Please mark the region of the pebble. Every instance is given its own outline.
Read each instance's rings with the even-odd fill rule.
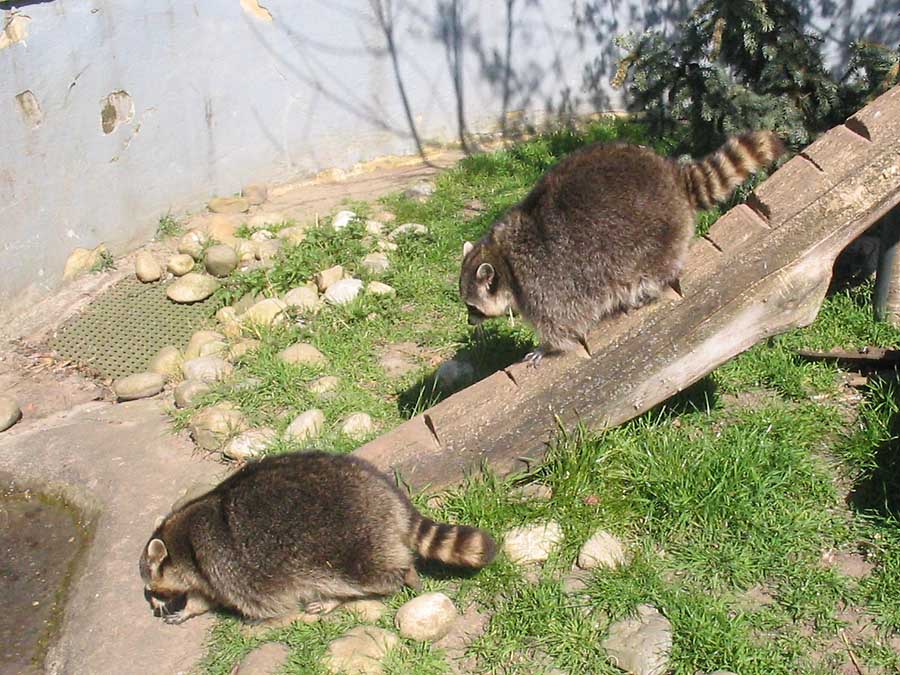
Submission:
[[[364,412],[358,412],[350,415],[346,418],[341,427],[341,432],[347,436],[354,440],[359,441],[372,434],[375,430],[375,425],[370,415]]]
[[[319,292],[324,292],[332,285],[343,278],[344,274],[344,268],[340,265],[336,265],[321,271],[316,274],[314,278],[315,283],[318,288]]]
[[[518,527],[507,532],[504,539],[503,550],[512,562],[519,565],[526,565],[546,561],[563,539],[563,533],[559,524],[553,521],[541,524]]]
[[[566,574],[562,579],[561,588],[564,594],[577,594],[587,589],[589,580],[591,579],[591,573],[586,570],[575,569]]]
[[[211,387],[208,383],[192,380],[184,380],[175,387],[174,394],[174,401],[177,408],[193,407],[199,397],[211,391]]]
[[[158,281],[162,276],[163,270],[152,254],[147,251],[142,251],[137,254],[135,261],[135,272],[136,276],[142,283],[146,283]]]
[[[375,235],[379,235],[383,232],[384,228],[384,224],[378,220],[368,219],[365,223],[365,230],[367,234]]]
[[[337,376],[323,376],[311,381],[308,385],[308,390],[312,393],[320,396],[334,391],[338,388],[339,380]]]
[[[395,289],[390,285],[377,281],[370,281],[366,288],[367,292],[375,295],[392,296],[396,294]]]
[[[462,388],[471,384],[475,376],[475,372],[473,366],[468,362],[452,359],[442,363],[439,367],[435,375],[436,381],[439,387],[445,391],[456,390]]]
[[[196,358],[200,355],[200,351],[203,345],[209,342],[224,341],[224,335],[216,331],[206,330],[201,330],[193,333],[184,351],[184,359],[188,360]]]
[[[669,656],[672,648],[672,628],[670,623],[655,607],[648,605],[638,605],[636,617],[624,619],[610,626],[608,636],[601,644],[616,665],[623,670],[634,675],[662,675],[668,671]]]
[[[354,613],[362,622],[369,623],[377,623],[386,611],[387,607],[383,602],[372,599],[362,599],[347,602],[341,605],[342,610]]]
[[[276,238],[275,234],[269,230],[265,229],[255,231],[250,237],[250,241],[259,242],[268,240]]]
[[[300,414],[293,420],[284,432],[285,439],[292,441],[304,441],[321,433],[325,423],[325,417],[324,412],[318,409],[311,409]]]
[[[354,300],[359,294],[363,287],[363,283],[360,279],[351,278],[349,279],[342,279],[330,285],[324,294],[324,299],[331,304],[341,305],[346,304]]]
[[[264,295],[252,292],[249,292],[244,295],[236,302],[232,305],[237,315],[239,316],[255,304],[264,299]]]
[[[388,235],[388,239],[392,241],[399,237],[406,235],[420,235],[427,234],[428,229],[425,225],[417,223],[408,223],[400,225],[396,228]]]
[[[112,386],[113,390],[119,401],[127,401],[150,397],[156,395],[163,389],[165,382],[164,376],[158,373],[152,372],[146,372],[130,375],[116,380]]]
[[[218,244],[207,248],[205,255],[205,267],[210,274],[217,277],[222,277],[226,276],[236,269],[239,262],[239,257],[233,248],[224,244]]]
[[[613,569],[626,563],[625,548],[621,541],[607,531],[601,530],[593,534],[585,543],[578,554],[577,567],[586,570],[600,567]]]
[[[285,241],[290,244],[294,245],[304,242],[306,235],[306,228],[299,226],[292,226],[281,229],[277,234],[277,237]]]
[[[396,343],[388,346],[379,358],[379,364],[389,378],[399,378],[417,369],[418,364],[414,357],[420,352],[418,346],[412,342],[404,342],[402,343]]]
[[[296,343],[279,352],[278,358],[286,363],[317,366],[327,364],[327,359],[324,354],[312,345],[307,343]]]
[[[546,501],[552,499],[553,493],[552,488],[542,483],[535,482],[515,487],[509,493],[513,499],[525,500]]]
[[[229,438],[244,431],[248,426],[244,415],[229,404],[223,403],[203,409],[194,415],[190,423],[190,430],[196,444],[206,450],[219,450]]]
[[[179,278],[167,287],[166,294],[173,301],[179,303],[191,303],[204,300],[213,294],[220,286],[219,282],[212,277],[194,272],[190,272]]]
[[[407,638],[419,641],[435,641],[445,636],[458,616],[458,611],[448,596],[439,592],[433,592],[418,596],[407,602],[399,608],[395,617],[395,625],[398,629],[401,636]]]
[[[381,661],[389,651],[399,646],[399,637],[390,631],[371,626],[357,626],[330,643],[322,660],[327,671],[334,675],[382,675],[383,671]]]
[[[250,204],[255,206],[260,205],[268,199],[268,189],[266,184],[257,183],[247,185],[242,188],[241,194]]]
[[[170,381],[176,379],[181,376],[182,370],[183,357],[181,352],[177,347],[171,346],[165,346],[151,359],[148,371],[162,375],[165,379]]]
[[[108,250],[103,243],[93,249],[79,248],[74,249],[67,259],[64,269],[63,278],[67,281],[91,270],[100,260],[103,255]]]
[[[229,338],[238,338],[242,332],[242,328],[234,307],[230,306],[226,306],[221,308],[216,312],[215,316],[221,327],[222,333]]]
[[[229,440],[223,449],[223,455],[230,459],[243,461],[260,456],[276,439],[276,432],[269,428],[259,428],[245,431]]]
[[[379,274],[388,270],[390,266],[389,260],[385,254],[380,252],[373,253],[370,253],[363,258],[361,265],[365,269],[371,274]]]
[[[320,302],[317,289],[315,285],[311,284],[294,288],[287,292],[283,299],[286,305],[290,307],[296,307],[303,311],[314,311],[320,306]]]
[[[226,214],[211,214],[202,227],[210,239],[220,242],[234,239],[238,223],[237,216]]]
[[[197,229],[193,229],[184,234],[179,241],[177,249],[178,253],[189,255],[195,260],[200,260],[203,255],[203,251],[204,247],[208,241],[207,235],[203,232]]]
[[[248,353],[259,348],[261,344],[259,340],[248,338],[239,341],[232,345],[228,351],[226,358],[228,361],[233,362],[241,358]]]
[[[244,213],[248,211],[250,206],[250,201],[242,197],[217,197],[210,200],[208,204],[208,210],[214,213],[229,214]]]
[[[419,202],[423,202],[434,193],[435,187],[433,183],[429,181],[420,181],[407,188],[403,193],[403,195],[408,198]]]
[[[229,345],[223,341],[212,341],[203,344],[200,349],[199,354],[200,357],[211,356],[218,356],[224,359],[227,355],[229,350]]]
[[[177,254],[170,257],[167,262],[167,270],[175,276],[182,276],[193,270],[195,263],[195,261],[193,257],[187,254]]]
[[[395,251],[399,248],[397,244],[393,242],[385,240],[379,240],[376,245],[379,250],[384,252],[387,251]]]
[[[257,260],[258,247],[257,242],[241,239],[237,239],[233,247],[238,257],[241,264],[247,264]]]
[[[353,220],[357,218],[357,214],[355,212],[347,210],[342,210],[335,215],[332,221],[332,228],[336,231],[344,230]]]
[[[287,221],[288,219],[282,212],[261,212],[251,216],[247,222],[248,226],[252,228],[265,228],[274,225],[279,225]]]
[[[230,675],[275,675],[282,672],[291,651],[289,647],[283,644],[275,642],[270,642],[261,645],[249,652],[231,672]]]
[[[212,383],[224,379],[233,373],[233,366],[220,357],[214,356],[200,356],[185,361],[182,367],[183,375],[186,380],[194,380],[207,383]]]
[[[283,301],[277,298],[266,298],[249,307],[244,313],[239,316],[241,323],[245,325],[251,324],[255,325],[270,326],[284,321],[284,311],[287,306]]]
[[[17,400],[9,396],[0,396],[0,432],[5,431],[14,425],[22,416],[22,412]]]
[[[255,254],[257,259],[261,261],[271,261],[277,254],[286,240],[280,239],[272,239],[258,242],[255,242]]]

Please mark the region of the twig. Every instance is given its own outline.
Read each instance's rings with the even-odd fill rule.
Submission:
[[[843,629],[839,629],[839,634],[854,666],[859,675],[866,675],[865,671],[861,667],[855,654],[847,638]]]

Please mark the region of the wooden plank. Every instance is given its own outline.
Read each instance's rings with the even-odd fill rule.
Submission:
[[[848,119],[846,124],[848,128],[875,143],[889,142],[900,134],[900,87],[895,86]]]
[[[850,130],[844,125],[839,125],[820,137],[800,153],[808,159],[821,170],[833,179],[837,181],[866,163],[872,147],[871,142],[862,136]]]
[[[740,247],[751,238],[758,236],[763,236],[768,232],[769,228],[759,214],[745,204],[740,204],[718,219],[713,225],[707,235],[708,239],[713,242],[718,249],[726,253]]]
[[[801,155],[797,155],[781,167],[778,171],[756,188],[747,200],[747,204],[762,215],[770,228],[777,228],[793,217],[802,209],[828,188],[829,182],[824,172],[819,170],[813,163]]]

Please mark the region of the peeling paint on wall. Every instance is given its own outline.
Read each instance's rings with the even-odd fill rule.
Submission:
[[[23,42],[28,34],[31,17],[12,10],[6,14],[3,31],[0,34],[0,49],[6,48],[16,43]]]
[[[123,90],[110,93],[102,102],[101,117],[101,127],[104,134],[110,134],[121,124],[129,123],[133,118],[135,110],[132,98],[128,92]]]
[[[241,6],[246,13],[260,20],[267,22],[270,22],[274,19],[268,9],[260,5],[258,0],[240,0]]]
[[[30,129],[35,129],[41,126],[44,118],[42,109],[39,102],[31,90],[25,90],[16,96],[17,103],[24,122]]]

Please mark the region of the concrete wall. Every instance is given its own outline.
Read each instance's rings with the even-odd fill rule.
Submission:
[[[536,121],[561,115],[622,107],[622,100],[606,86],[617,55],[611,39],[618,33],[652,27],[667,29],[691,3],[581,0],[260,0],[174,0],[127,2],[105,0],[24,0],[18,10],[1,1],[0,49],[0,315],[58,285],[64,262],[72,248],[106,242],[115,252],[150,236],[161,213],[197,206],[211,195],[233,193],[248,181],[271,181],[389,154],[413,153],[417,149],[412,125],[422,140],[448,141],[459,137],[460,127],[475,132],[496,130],[517,111]],[[850,0],[822,19],[837,44],[863,29],[874,1],[855,4]],[[593,86],[584,79],[591,63],[599,75]]]

